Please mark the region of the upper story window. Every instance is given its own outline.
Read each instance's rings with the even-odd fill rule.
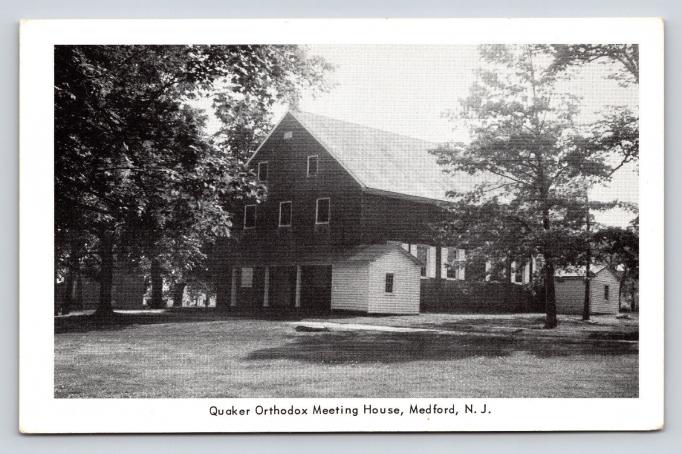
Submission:
[[[604,299],[608,301],[609,299],[609,285],[605,285],[604,288]]]
[[[330,198],[321,198],[316,200],[316,224],[328,224],[330,221]]]
[[[292,139],[293,135],[293,132],[291,131],[285,131],[283,135],[283,139],[285,140],[289,140]]]
[[[266,181],[268,178],[268,161],[258,162],[258,180],[261,181]]]
[[[280,202],[279,209],[279,227],[290,227],[292,222],[292,201],[286,201],[284,202]]]
[[[318,156],[316,155],[312,155],[307,157],[307,177],[316,176],[318,172]]]
[[[246,205],[244,208],[244,229],[252,229],[256,227],[256,205]]]

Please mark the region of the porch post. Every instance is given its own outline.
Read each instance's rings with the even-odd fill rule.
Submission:
[[[236,307],[237,305],[237,267],[233,265],[232,269],[231,280],[231,290],[230,303],[230,307]]]
[[[297,265],[296,270],[296,276],[295,297],[295,308],[300,308],[300,304],[301,284],[301,272],[302,270],[300,265]]]
[[[263,307],[268,309],[269,305],[269,287],[270,273],[270,269],[267,265],[264,270],[264,286],[263,303]]]

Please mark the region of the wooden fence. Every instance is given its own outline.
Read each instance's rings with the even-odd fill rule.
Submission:
[[[517,313],[540,312],[544,310],[543,306],[527,287],[510,283],[494,282],[473,282],[449,280],[421,279],[421,293],[420,312],[473,313]]]

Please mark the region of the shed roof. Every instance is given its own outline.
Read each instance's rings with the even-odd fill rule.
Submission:
[[[235,250],[231,255],[231,260],[240,265],[246,265],[263,266],[267,265],[278,266],[309,265],[321,265],[342,262],[373,262],[389,252],[399,252],[408,259],[421,266],[417,258],[396,244],[375,244],[373,245],[361,245],[334,251],[319,251],[312,249],[280,250],[258,251],[251,251],[241,254]]]
[[[389,252],[399,252],[408,258],[416,264],[421,266],[421,262],[414,256],[398,245],[390,243],[392,244],[384,244],[364,245],[355,247],[343,252],[335,257],[335,261],[354,261],[371,262],[376,260]]]
[[[437,158],[428,151],[437,148],[436,143],[311,113],[299,111],[290,111],[286,113],[295,119],[348,171],[366,191],[388,195],[399,195],[436,201],[447,201],[446,192],[451,190],[466,191],[472,188],[475,180],[473,176],[461,172],[454,176],[446,174],[437,162]]]
[[[560,278],[583,278],[585,275],[585,266],[579,267],[572,266],[568,267],[560,268],[555,271],[555,277]],[[607,269],[607,266],[602,264],[591,264],[590,268],[590,272],[591,276],[596,275],[605,269]]]

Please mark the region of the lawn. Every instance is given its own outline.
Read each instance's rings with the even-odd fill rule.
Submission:
[[[85,317],[60,317],[56,320],[55,349],[55,398],[107,397],[170,398],[214,397],[638,397],[637,321],[603,317],[587,324],[575,318],[563,317],[557,331],[540,329],[543,320],[537,315],[473,316],[446,314],[429,314],[401,317],[347,317],[318,319],[272,320],[205,313],[183,314],[128,314],[115,326],[93,326],[84,324]],[[306,323],[330,323],[325,329],[305,329]]]

